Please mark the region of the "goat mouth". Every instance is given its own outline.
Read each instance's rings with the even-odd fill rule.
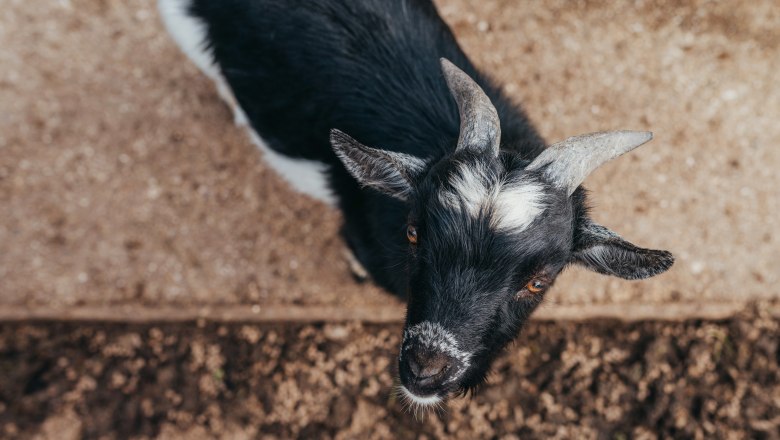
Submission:
[[[444,398],[439,395],[435,393],[430,395],[424,396],[420,396],[411,392],[405,385],[400,385],[399,388],[401,394],[403,398],[407,399],[416,405],[423,407],[432,406],[444,400]]]
[[[442,396],[437,393],[426,396],[420,396],[413,393],[406,387],[403,385],[398,385],[397,390],[397,394],[404,408],[407,412],[414,413],[415,417],[424,416],[429,410],[440,410],[442,407],[442,403],[446,400],[446,396]]]

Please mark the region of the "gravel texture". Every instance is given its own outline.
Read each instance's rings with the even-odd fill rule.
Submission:
[[[371,284],[354,282],[344,260],[338,213],[291,190],[264,163],[205,78],[182,56],[163,30],[152,0],[5,0],[0,14],[0,304],[61,309],[123,305],[198,307],[205,305],[398,306],[399,302]],[[728,321],[672,323],[531,323],[516,345],[496,363],[492,380],[475,398],[451,400],[440,412],[416,421],[392,394],[394,362],[401,328],[396,325],[205,325],[0,324],[0,438],[287,438],[291,437],[376,438],[780,438],[779,320],[754,312]],[[577,1],[437,0],[466,51],[517,99],[549,140],[602,129],[646,129],[656,132],[653,143],[602,168],[588,180],[599,220],[638,244],[673,250],[679,261],[668,274],[636,284],[572,269],[562,276],[546,305],[708,303],[780,298],[780,235],[778,231],[780,180],[780,12],[775,1]]]
[[[307,326],[266,326],[244,325],[112,326],[68,324],[0,326],[0,438],[32,438],[65,440],[83,438],[334,438],[338,439],[401,438],[473,438],[648,439],[662,438],[733,439],[780,439],[780,320],[755,314],[721,322],[658,323],[648,322],[626,325],[607,321],[579,324],[531,323],[517,344],[496,362],[489,382],[475,397],[452,399],[437,411],[414,417],[392,393],[399,327],[350,324]]]

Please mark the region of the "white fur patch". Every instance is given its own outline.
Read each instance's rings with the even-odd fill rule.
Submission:
[[[504,231],[521,231],[528,227],[545,209],[544,198],[544,189],[539,183],[531,181],[522,181],[509,183],[497,182],[491,182],[487,172],[481,165],[461,164],[450,181],[453,191],[442,191],[439,196],[441,202],[455,209],[463,209],[473,217],[478,217],[483,212],[491,212],[491,225],[494,229]]]
[[[239,126],[248,125],[248,119],[238,103],[222,74],[218,65],[214,62],[213,55],[206,50],[206,38],[207,32],[205,23],[189,14],[188,9],[191,4],[191,0],[158,0],[158,7],[166,28],[180,48],[199,69],[214,81],[219,95],[230,107],[234,115],[234,123]]]
[[[206,50],[206,25],[202,21],[187,12],[191,4],[191,0],[158,0],[158,7],[166,28],[180,48],[199,69],[214,81],[219,95],[230,107],[234,115],[234,123],[239,126],[248,125],[248,119],[238,103],[222,74],[218,65],[214,62],[213,55]]]
[[[205,50],[206,38],[206,24],[187,13],[191,4],[191,0],[158,0],[158,7],[163,21],[168,31],[184,53],[210,78],[215,79],[221,75],[218,66],[214,63],[213,56]]]
[[[428,321],[424,321],[409,328],[404,332],[401,351],[401,357],[412,346],[407,344],[408,339],[417,337],[416,342],[424,346],[445,354],[459,362],[459,369],[444,383],[448,383],[456,379],[469,368],[472,353],[461,350],[455,336],[444,328],[441,324]]]
[[[326,173],[328,167],[322,162],[310,160],[289,158],[269,148],[257,133],[249,127],[248,120],[244,112],[240,107],[229,86],[221,73],[219,66],[215,64],[212,54],[206,50],[206,25],[200,20],[187,13],[192,0],[158,0],[158,7],[165,26],[183,52],[209,77],[215,82],[218,93],[234,112],[234,122],[240,126],[247,126],[251,139],[263,153],[265,161],[295,189],[331,205],[336,205],[336,200],[329,186]]]
[[[437,395],[427,396],[423,397],[415,395],[402,385],[400,387],[403,396],[409,400],[412,404],[417,405],[423,407],[434,405],[442,401],[442,398]]]
[[[453,176],[450,181],[453,191],[442,191],[440,198],[441,202],[450,206],[456,209],[464,208],[471,216],[477,217],[485,206],[491,195],[489,188],[490,187],[485,170],[479,166],[469,166],[469,164],[461,164]]]
[[[318,161],[303,159],[293,159],[285,156],[270,148],[253,129],[248,128],[251,139],[263,153],[265,161],[296,190],[326,203],[332,206],[336,206],[336,198],[330,188],[327,177],[327,165]]]
[[[528,227],[545,209],[544,200],[544,189],[540,184],[533,182],[522,182],[504,185],[499,192],[493,203],[494,210],[491,224],[496,230],[521,231]]]

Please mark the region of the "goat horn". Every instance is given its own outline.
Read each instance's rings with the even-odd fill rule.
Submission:
[[[477,153],[489,152],[494,157],[498,157],[500,137],[500,124],[497,112],[490,100],[479,85],[463,71],[445,58],[441,58],[440,62],[447,85],[458,106],[460,117],[460,131],[456,151],[465,149]]]
[[[548,181],[560,188],[566,190],[568,195],[572,194],[588,175],[601,165],[650,141],[653,136],[651,132],[633,131],[610,131],[593,133],[572,137],[550,146],[537,156],[526,169],[535,170],[546,166],[543,172]]]

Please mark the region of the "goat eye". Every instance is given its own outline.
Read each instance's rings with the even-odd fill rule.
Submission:
[[[524,290],[530,293],[535,294],[539,293],[543,291],[548,287],[548,283],[543,279],[539,278],[535,278],[525,285]]]
[[[417,244],[418,238],[416,227],[412,225],[408,225],[407,230],[407,237],[408,241],[412,244]]]

